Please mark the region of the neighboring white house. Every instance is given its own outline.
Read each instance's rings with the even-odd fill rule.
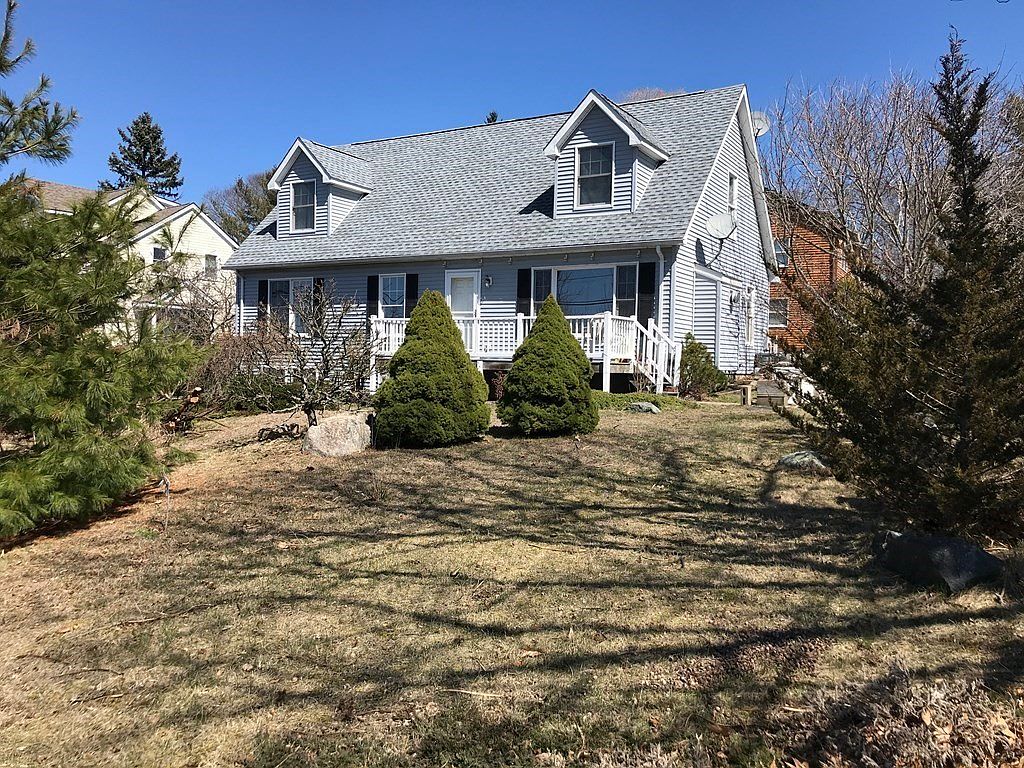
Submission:
[[[239,273],[238,310],[242,332],[264,314],[290,320],[292,297],[319,281],[331,286],[336,306],[356,306],[385,358],[403,341],[408,315],[423,289],[444,293],[471,355],[483,371],[506,368],[545,297],[553,293],[568,317],[571,327],[608,389],[613,378],[645,377],[658,391],[677,385],[679,344],[691,332],[712,351],[719,369],[747,373],[767,346],[769,275],[773,245],[746,88],[742,85],[619,104],[593,90],[570,112],[336,146],[297,138],[275,171],[269,187],[279,192],[277,207],[244,242],[226,265]]]
[[[135,210],[135,234],[131,242],[132,251],[148,266],[165,261],[172,255],[168,251],[168,239],[173,245],[175,253],[180,254],[178,267],[192,285],[200,287],[211,297],[222,299],[229,311],[235,300],[235,277],[233,273],[224,271],[223,267],[238,245],[194,203],[178,203],[150,193],[137,202]],[[96,190],[29,178],[27,183],[44,211],[57,214],[68,214],[74,205],[97,194]],[[119,189],[100,193],[110,206],[124,200],[129,190]]]

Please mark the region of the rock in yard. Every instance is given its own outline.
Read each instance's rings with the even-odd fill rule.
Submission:
[[[364,450],[371,445],[371,432],[366,413],[355,412],[333,416],[308,429],[302,447],[303,451],[329,457],[341,457]]]
[[[777,469],[827,476],[832,474],[817,452],[806,450],[791,453],[781,457],[777,463]]]
[[[660,408],[653,403],[646,401],[636,401],[627,404],[624,408],[624,410],[634,412],[657,414],[660,413]]]
[[[944,586],[951,592],[957,592],[978,583],[998,578],[1002,571],[1002,561],[971,542],[959,538],[913,533],[902,533],[887,531],[875,541],[875,555],[880,565],[918,586]]]

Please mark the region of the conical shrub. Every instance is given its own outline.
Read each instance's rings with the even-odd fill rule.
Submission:
[[[592,400],[590,386],[591,366],[578,341],[572,336],[568,323],[554,298],[549,296],[543,305],[532,329],[513,357],[513,362],[504,383],[504,391],[498,407],[499,418],[514,431],[526,435],[551,435],[588,433],[594,430],[598,422],[598,409]]]
[[[484,379],[466,352],[459,332],[443,296],[435,291],[427,291],[420,297],[408,323],[405,340],[389,363],[389,376],[375,396],[376,419],[375,428],[377,445],[381,447],[426,447],[448,445],[470,440],[480,435],[489,425],[490,411],[486,403],[487,389]]]

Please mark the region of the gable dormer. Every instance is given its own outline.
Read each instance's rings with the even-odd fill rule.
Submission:
[[[623,109],[592,89],[565,121],[545,148],[545,155],[556,161],[554,216],[559,217],[630,212],[636,209],[657,166],[669,157],[642,123]]]
[[[372,175],[369,162],[350,153],[298,137],[272,176],[267,188],[278,191],[277,208],[277,235],[281,238],[328,234],[333,231],[363,197],[372,192]]]

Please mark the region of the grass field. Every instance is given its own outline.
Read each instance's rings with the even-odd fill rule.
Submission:
[[[1024,631],[1019,602],[992,586],[953,597],[910,590],[869,564],[868,546],[877,518],[852,489],[833,480],[774,473],[777,457],[800,446],[800,438],[773,413],[713,402],[651,416],[605,410],[598,432],[580,439],[516,440],[495,436],[450,450],[373,452],[337,461],[301,455],[295,443],[251,443],[262,417],[229,420],[180,446],[196,458],[173,472],[170,500],[152,493],[108,520],[19,544],[0,556],[0,766],[450,766],[537,765],[671,766],[693,764],[686,754],[736,764],[768,763],[781,744],[771,735],[785,712],[800,711],[814,692],[845,680],[877,680],[898,660],[922,678],[970,676],[1012,702],[1024,668]]]

